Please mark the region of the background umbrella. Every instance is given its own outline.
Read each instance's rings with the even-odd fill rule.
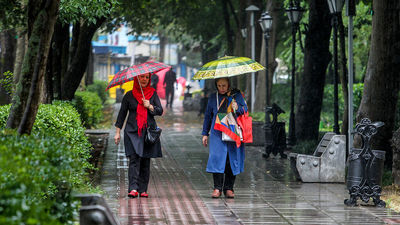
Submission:
[[[254,72],[266,69],[262,65],[255,61],[249,58],[245,57],[227,56],[218,59],[207,63],[200,68],[196,73],[193,78],[195,80],[210,79],[214,79],[224,77],[229,77],[238,75],[246,73]]]
[[[160,62],[154,61],[147,61],[147,62],[140,64],[131,66],[122,70],[115,74],[113,78],[109,83],[106,89],[106,91],[111,88],[133,80],[136,76],[149,73],[154,73],[163,69],[172,67],[168,65]]]

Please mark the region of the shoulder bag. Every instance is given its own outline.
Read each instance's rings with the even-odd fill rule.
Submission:
[[[158,127],[154,128],[150,126],[149,125],[146,129],[145,139],[145,143],[149,144],[153,144],[159,141],[160,136],[162,131],[162,129]]]

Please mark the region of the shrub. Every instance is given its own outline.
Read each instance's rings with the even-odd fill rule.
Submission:
[[[90,144],[85,135],[85,129],[81,124],[78,112],[70,103],[56,101],[52,104],[40,105],[31,136],[20,136],[8,131],[0,131],[0,191],[0,224],[40,224],[64,224],[71,223],[76,204],[71,200],[70,190],[91,189],[87,182],[86,170],[92,167],[88,161],[90,154]],[[11,105],[0,106],[0,129],[4,127]]]
[[[84,126],[88,129],[89,129],[98,125],[102,118],[102,103],[100,98],[97,94],[93,92],[83,91],[84,92],[77,91],[75,94],[75,99],[74,97],[73,103],[75,107],[81,116],[82,122]]]
[[[32,135],[41,135],[50,134],[53,136],[63,138],[71,147],[72,151],[76,156],[80,167],[84,169],[91,167],[87,160],[90,156],[91,145],[85,135],[85,128],[82,127],[78,112],[76,110],[70,103],[61,101],[54,101],[53,104],[41,104],[39,107],[35,122],[32,131]],[[5,127],[10,108],[10,105],[0,106],[0,130]],[[80,184],[83,181],[75,180],[76,184]],[[79,176],[85,175],[83,169]]]
[[[82,168],[79,164],[80,160],[78,155],[73,151],[72,146],[59,137],[35,135],[18,135],[13,131],[6,131],[0,131],[0,170],[0,195],[0,224],[72,224],[76,204],[71,197],[71,191],[76,179],[75,175],[81,173]]]
[[[97,80],[92,84],[87,86],[86,90],[90,92],[92,92],[97,93],[97,94],[100,98],[102,101],[102,103],[105,103],[109,96],[109,95],[108,91],[105,91],[108,84],[106,81]]]

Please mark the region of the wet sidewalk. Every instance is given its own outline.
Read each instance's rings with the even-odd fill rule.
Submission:
[[[262,147],[246,147],[245,171],[237,176],[235,186],[235,199],[220,198],[213,200],[210,196],[213,188],[212,175],[205,172],[208,155],[208,148],[204,148],[201,143],[201,136],[202,118],[197,117],[197,112],[181,112],[182,107],[178,105],[172,110],[165,110],[164,116],[158,119],[158,124],[163,130],[161,138],[164,158],[152,159],[151,164],[151,174],[148,193],[151,197],[131,199],[127,197],[127,160],[124,154],[123,145],[116,146],[113,142],[115,129],[110,130],[110,140],[105,160],[101,185],[107,202],[119,219],[122,225],[139,224],[400,224],[400,215],[389,209],[384,209],[368,206],[346,207],[342,201],[350,196],[344,184],[303,183],[296,181],[290,168],[289,161],[272,157],[268,159],[262,158]],[[115,117],[118,112],[118,104],[115,104]]]

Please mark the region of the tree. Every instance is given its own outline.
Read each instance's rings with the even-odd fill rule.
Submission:
[[[299,140],[314,140],[318,138],[319,125],[319,121],[322,105],[323,93],[325,81],[325,75],[328,64],[331,58],[331,55],[329,51],[329,45],[331,30],[331,17],[329,13],[327,2],[318,0],[309,0],[309,21],[308,30],[306,31],[304,61],[304,70],[300,84],[299,98],[297,103],[295,128],[296,126],[296,138]]]
[[[371,145],[371,149],[380,149],[386,151],[386,159],[385,163],[386,167],[390,168],[392,164],[392,154],[390,141],[394,127],[395,115],[400,87],[400,78],[399,74],[400,68],[400,44],[399,40],[400,34],[400,17],[398,11],[400,4],[399,0],[389,0],[385,1],[373,1],[373,10],[374,14],[372,20],[371,44],[367,68],[367,72],[365,76],[363,94],[360,106],[357,113],[357,122],[366,117],[374,121],[381,121],[386,124],[379,129],[378,133],[372,138]],[[359,145],[359,142],[354,143]]]
[[[276,46],[282,41],[280,33],[284,32],[286,27],[284,23],[284,18],[285,14],[283,10],[283,4],[279,1],[273,0],[269,0],[266,7],[273,19],[272,29],[269,35],[270,35],[268,47],[268,64],[267,68],[269,77],[268,88],[269,96],[271,96],[272,90],[272,80],[277,64],[275,60],[276,56]],[[263,111],[266,105],[266,69],[262,71],[260,71],[257,77],[256,93],[256,97],[254,107],[254,111]],[[265,60],[265,54],[266,48],[265,43],[265,39],[263,39],[261,47],[260,55],[260,62],[264,65],[266,65]],[[272,102],[268,102],[269,106]]]
[[[30,0],[28,3],[28,25],[27,29],[28,37],[28,48],[24,58],[21,73],[21,77],[16,87],[16,92],[13,97],[9,116],[7,122],[7,128],[17,128],[20,134],[25,133],[30,134],[37,112],[39,105],[39,99],[41,92],[41,86],[46,68],[47,58],[47,54],[49,50],[50,42],[58,12],[59,0]]]

